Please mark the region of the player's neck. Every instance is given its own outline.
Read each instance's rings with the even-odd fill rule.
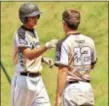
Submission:
[[[67,36],[71,34],[75,34],[80,33],[76,30],[72,30],[68,29],[70,30],[65,31],[65,33]]]

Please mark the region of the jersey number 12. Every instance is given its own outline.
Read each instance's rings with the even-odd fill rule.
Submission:
[[[91,63],[91,48],[86,46],[82,47],[81,48],[79,47],[74,48],[74,65],[80,66],[78,65],[90,65]]]

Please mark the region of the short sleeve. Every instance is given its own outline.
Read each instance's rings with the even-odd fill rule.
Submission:
[[[66,43],[65,45],[64,41],[62,44],[57,44],[56,51],[56,58],[55,65],[57,66],[61,66],[59,65],[64,66],[68,66],[68,48]]]
[[[94,40],[92,43],[92,63],[96,63],[97,59],[97,57],[95,45]]]
[[[17,47],[31,47],[29,43],[28,42],[27,37],[26,39],[25,32],[23,31],[21,32],[16,32],[14,36],[14,43],[16,46]]]

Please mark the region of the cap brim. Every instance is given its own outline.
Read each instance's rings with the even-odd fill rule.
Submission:
[[[34,12],[26,16],[33,17],[31,16],[36,16],[42,14],[42,12]]]

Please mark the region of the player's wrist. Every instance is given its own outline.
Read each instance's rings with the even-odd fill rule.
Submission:
[[[45,50],[46,50],[50,49],[46,46],[46,43],[44,46]]]
[[[48,50],[49,49],[51,48],[49,42],[47,42],[46,44],[45,42],[45,46]]]

